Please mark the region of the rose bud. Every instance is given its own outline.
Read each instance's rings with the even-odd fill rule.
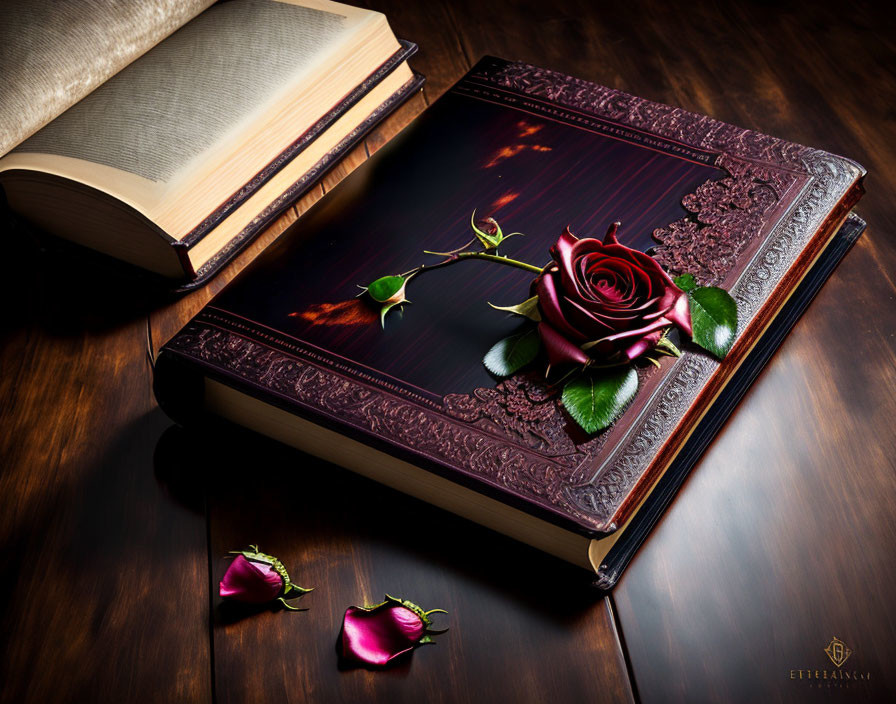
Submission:
[[[409,302],[406,296],[407,283],[417,273],[413,271],[406,274],[385,276],[377,279],[365,287],[360,287],[362,291],[361,295],[366,294],[376,303],[381,305],[380,312],[381,324],[384,328],[386,314],[393,308]]]
[[[516,232],[505,235],[502,230],[498,222],[492,217],[480,218],[476,218],[476,212],[474,208],[470,223],[476,237],[480,242],[486,251],[494,250],[505,240],[515,235],[519,235],[522,233]]]
[[[445,632],[430,630],[431,622],[429,615],[435,613],[448,613],[440,608],[426,611],[411,602],[386,595],[386,601],[374,606],[349,606],[345,612],[341,637],[341,650],[343,657],[371,665],[383,666],[420,645],[433,642],[429,634]]]
[[[263,604],[277,600],[290,610],[299,610],[285,600],[297,598],[312,590],[300,587],[292,583],[285,568],[277,558],[259,552],[257,546],[252,545],[252,551],[231,551],[230,555],[237,555],[220,581],[219,592],[221,597],[235,601],[252,604]]]
[[[674,325],[690,336],[691,324],[687,295],[672,280],[653,258],[637,250],[622,245],[615,236],[619,223],[613,223],[602,242],[593,238],[578,239],[566,228],[550,251],[552,259],[532,285],[543,320],[537,326],[551,365],[570,363],[585,365],[595,362],[631,360],[653,348],[660,340],[664,329]]]

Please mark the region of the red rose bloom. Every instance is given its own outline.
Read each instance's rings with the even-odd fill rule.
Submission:
[[[545,267],[533,284],[542,316],[538,329],[552,366],[566,363],[585,364],[592,360],[606,361],[636,358],[653,347],[659,340],[664,328],[675,325],[690,336],[691,324],[687,296],[650,256],[620,244],[616,237],[617,223],[613,223],[602,242],[593,238],[578,239],[567,228],[550,251],[553,261]]]

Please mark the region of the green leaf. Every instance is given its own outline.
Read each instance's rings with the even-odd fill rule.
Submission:
[[[697,286],[694,276],[687,273],[674,278],[673,281],[678,288],[686,292],[695,289]]]
[[[734,343],[737,326],[737,311],[736,302],[725,290],[715,287],[700,287],[689,291],[689,306],[693,331],[692,338],[693,342],[707,350],[719,358],[723,358]]]
[[[483,359],[484,364],[489,371],[498,376],[505,377],[511,375],[536,359],[539,353],[541,345],[537,329],[533,327],[523,333],[511,336],[501,340],[490,349]]]
[[[563,405],[575,421],[589,434],[607,427],[619,417],[637,393],[638,379],[636,371],[630,365],[598,372],[585,372],[565,384],[562,394]]]
[[[537,306],[538,296],[534,296],[519,304],[511,306],[497,306],[491,303],[488,304],[494,309],[504,311],[525,317],[536,322],[541,322],[541,316]]]
[[[373,300],[380,303],[385,303],[395,296],[404,286],[406,282],[405,278],[399,275],[391,275],[382,277],[370,283],[366,290]]]

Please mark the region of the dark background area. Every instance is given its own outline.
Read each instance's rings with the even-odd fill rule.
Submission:
[[[896,543],[893,415],[896,411],[896,112],[896,28],[881,3],[624,2],[384,2],[370,3],[387,14],[397,34],[421,44],[413,66],[428,76],[427,88],[379,128],[290,213],[205,288],[178,301],[164,301],[63,249],[39,248],[23,228],[5,232],[0,345],[0,500],[0,701],[559,701],[625,702],[890,701],[894,698]],[[856,159],[868,169],[867,194],[857,209],[870,224],[728,421],[610,597],[591,591],[588,574],[329,465],[242,433],[182,434],[154,406],[149,356],[284,228],[444,91],[484,53],[516,58]],[[334,646],[345,606],[380,600],[386,592],[449,611],[448,632],[390,672],[340,668]],[[236,614],[220,610],[215,588],[224,570],[223,554],[252,542],[281,559],[299,584],[316,587],[299,613]],[[853,650],[842,670],[870,674],[870,680],[840,682],[795,680],[792,672],[835,669],[823,650],[835,635]]]

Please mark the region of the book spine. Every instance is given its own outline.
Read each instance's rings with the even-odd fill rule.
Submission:
[[[781,310],[750,356],[741,366],[713,406],[713,410],[696,429],[677,457],[658,483],[650,497],[598,568],[595,586],[607,591],[614,586],[640,546],[673,499],[690,471],[726,420],[838,264],[865,229],[866,223],[858,215],[850,214],[816,264]]]

